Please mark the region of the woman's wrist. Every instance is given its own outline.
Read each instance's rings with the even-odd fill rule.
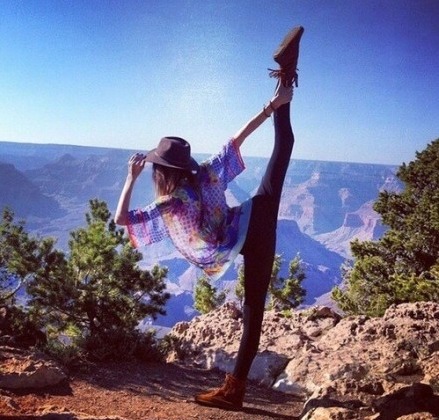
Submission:
[[[275,97],[270,100],[270,102],[273,108],[273,110],[276,110],[283,104],[278,102],[280,102],[279,100],[280,98],[275,96]]]
[[[270,106],[270,104],[268,105],[264,105],[263,107],[263,111],[262,111],[265,116],[265,117],[269,118],[271,116],[272,110]]]
[[[130,173],[129,172],[126,178],[125,183],[128,185],[133,185],[135,182],[137,178],[136,176]]]

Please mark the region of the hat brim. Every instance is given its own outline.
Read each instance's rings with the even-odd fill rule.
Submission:
[[[158,164],[164,166],[173,168],[178,169],[190,171],[196,173],[199,171],[199,165],[191,156],[190,160],[189,165],[185,166],[179,165],[174,164],[164,159],[156,153],[156,149],[152,149],[152,150],[148,152],[144,160],[147,162]]]

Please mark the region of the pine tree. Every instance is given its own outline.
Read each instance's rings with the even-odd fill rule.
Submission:
[[[243,263],[239,265],[237,281],[235,287],[235,294],[239,302],[241,309],[243,308],[244,296],[245,292],[244,287],[244,265]]]
[[[73,326],[86,340],[89,349],[101,346],[109,346],[112,341],[118,340],[122,341],[136,338],[135,330],[140,320],[146,317],[155,318],[157,314],[165,314],[164,306],[170,294],[165,293],[167,269],[156,266],[150,271],[139,269],[138,264],[142,257],[140,253],[132,248],[122,229],[117,229],[105,202],[97,200],[90,200],[90,212],[86,214],[86,227],[71,232],[68,258],[63,258],[62,254],[56,254],[52,263],[45,266],[45,276],[35,276],[29,284],[28,292],[31,297],[29,304],[33,312],[37,314],[55,329],[61,331]]]
[[[276,254],[273,263],[271,277],[268,290],[268,309],[283,310],[287,310],[298,307],[303,302],[306,295],[306,290],[302,287],[302,283],[306,276],[302,267],[302,262],[298,254],[289,264],[289,274],[287,278],[280,277],[279,274],[282,266],[283,260],[281,255]],[[239,301],[242,307],[244,299],[244,264],[240,264],[238,271],[238,277],[235,288],[235,294]]]
[[[57,252],[53,247],[54,241],[51,239],[43,239],[30,236],[26,231],[24,221],[16,222],[14,213],[10,208],[4,208],[2,216],[2,220],[0,226],[0,304],[5,303],[13,303],[16,294],[29,281],[42,273],[43,266],[50,265],[51,259],[56,258]]]
[[[425,300],[438,301],[439,295],[439,138],[428,145],[425,150],[416,154],[416,159],[407,165],[403,164],[399,169],[397,175],[405,185],[403,192],[397,193],[383,191],[373,207],[382,217],[383,223],[390,227],[379,241],[352,241],[351,248],[355,261],[352,268],[346,272],[344,278],[346,284],[344,288],[335,288],[332,294],[333,298],[346,313],[379,316],[392,304]]]
[[[6,207],[3,212],[0,227],[0,304],[3,314],[3,320],[2,333],[14,336],[17,343],[24,344],[35,344],[34,338],[41,342],[46,339],[39,329],[45,325],[40,318],[29,313],[23,302],[18,302],[16,295],[32,282],[39,281],[43,278],[49,276],[51,271],[55,269],[58,261],[63,261],[65,255],[54,248],[54,239],[33,237],[26,232],[24,220],[16,222],[14,212]]]
[[[0,305],[3,305],[14,302],[16,293],[23,286],[28,274],[28,270],[24,269],[21,259],[22,253],[20,247],[21,243],[28,239],[24,231],[23,223],[18,224],[14,223],[14,213],[10,208],[4,208],[2,215],[2,222],[0,226]]]
[[[290,261],[289,266],[288,277],[284,278],[279,276],[283,260],[281,255],[277,254],[275,257],[273,264],[272,275],[269,287],[269,301],[268,308],[280,311],[290,310],[299,306],[304,300],[307,291],[302,287],[302,281],[306,278],[300,257],[297,255],[294,259]]]
[[[215,309],[220,306],[225,302],[226,296],[226,291],[218,292],[217,288],[213,287],[208,279],[205,274],[202,274],[197,280],[194,292],[194,308],[202,314],[205,314]]]

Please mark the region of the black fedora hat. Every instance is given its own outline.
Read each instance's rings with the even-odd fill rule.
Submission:
[[[199,165],[191,156],[191,148],[189,142],[179,137],[169,136],[161,139],[157,147],[147,153],[145,161],[158,164],[165,166],[184,170],[188,170],[196,173],[199,169]]]

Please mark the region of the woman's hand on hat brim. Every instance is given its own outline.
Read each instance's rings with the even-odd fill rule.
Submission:
[[[136,179],[144,169],[146,163],[145,159],[146,157],[147,156],[141,153],[136,153],[130,157],[128,164],[128,172],[130,176],[134,179]]]

